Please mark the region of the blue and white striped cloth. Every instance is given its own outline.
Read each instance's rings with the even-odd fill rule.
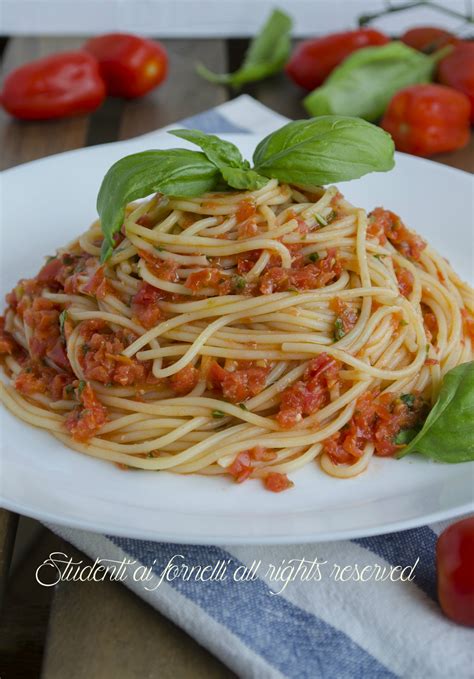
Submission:
[[[445,523],[385,535],[340,542],[277,546],[207,546],[161,543],[94,534],[79,530],[56,526],[49,527],[92,558],[120,561],[125,558],[135,562],[124,584],[173,621],[219,658],[240,677],[266,679],[285,677],[304,679],[383,679],[393,677],[416,679],[466,679],[474,677],[474,631],[452,624],[442,614],[436,601],[435,542]],[[246,95],[184,121],[185,125],[213,133],[236,132],[268,133],[287,121]],[[419,559],[413,581],[336,581],[328,576],[332,564],[357,566],[412,566]],[[269,565],[287,565],[293,559],[328,561],[320,581],[292,581],[278,594],[273,594],[283,586],[265,575]],[[202,582],[180,577],[161,581],[161,573],[174,555],[177,561],[192,567],[225,562],[227,578],[221,581]],[[242,582],[233,579],[236,570],[260,560],[262,564],[256,579]],[[133,580],[132,574],[140,563],[150,568],[150,579],[145,582]]]

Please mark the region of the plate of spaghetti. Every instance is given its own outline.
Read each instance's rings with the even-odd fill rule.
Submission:
[[[328,131],[312,127],[318,119],[292,123],[262,140],[251,135],[223,135],[222,139],[187,129],[176,131],[180,143],[161,131],[152,137],[154,151],[146,151],[140,139],[70,152],[3,172],[2,293],[6,299],[0,330],[2,425],[1,505],[47,521],[133,537],[200,543],[300,542],[388,532],[468,512],[472,498],[474,446],[472,429],[474,324],[473,293],[467,282],[472,266],[472,178],[466,173],[409,156],[393,154],[387,134],[361,120],[362,131],[331,119]],[[98,217],[93,212],[99,186]]]

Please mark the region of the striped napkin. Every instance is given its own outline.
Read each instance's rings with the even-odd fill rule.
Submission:
[[[125,584],[207,648],[240,677],[262,679],[285,677],[304,679],[379,679],[393,677],[416,679],[468,679],[474,676],[474,631],[452,624],[442,615],[436,600],[436,580],[434,553],[437,536],[449,523],[436,524],[391,534],[340,542],[277,546],[207,546],[161,543],[94,534],[58,526],[47,526],[93,559],[128,561]],[[212,133],[269,133],[287,120],[245,95],[181,122],[185,125]],[[353,577],[357,564],[359,574],[366,565],[383,576],[391,573],[390,567],[404,567],[409,580],[386,579],[359,581]],[[138,567],[143,575],[147,567],[146,580],[133,579]],[[353,574],[349,580],[337,579],[337,573]]]

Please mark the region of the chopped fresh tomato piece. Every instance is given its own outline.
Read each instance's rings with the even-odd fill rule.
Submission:
[[[24,310],[24,317],[25,323],[31,328],[32,334],[29,343],[30,356],[34,359],[48,358],[61,368],[66,370],[70,370],[70,365],[64,347],[63,341],[61,337],[59,320],[60,310],[59,305],[43,297],[35,297],[29,307]]]
[[[474,627],[474,516],[454,523],[442,532],[438,539],[436,549],[437,585],[439,603],[445,615],[458,624]]]
[[[245,239],[252,238],[256,236],[258,232],[258,228],[256,223],[252,220],[246,220],[246,221],[238,225],[237,230],[237,238],[240,240]]]
[[[107,420],[107,408],[101,404],[89,383],[86,383],[85,386],[81,385],[76,389],[76,394],[81,404],[76,408],[67,416],[65,424],[66,427],[74,439],[81,442],[86,442],[97,433],[100,428]]]
[[[269,472],[264,479],[264,484],[266,489],[272,492],[281,492],[290,488],[294,486],[293,482],[289,480],[286,474],[275,472]]]
[[[307,290],[323,287],[337,278],[343,270],[334,248],[329,248],[327,254],[327,256],[317,262],[308,264],[300,268],[294,269],[286,269],[282,267],[273,267],[267,270],[261,278],[259,288],[261,293],[268,294],[290,290]]]
[[[151,362],[142,362],[135,358],[129,358],[122,355],[123,350],[137,337],[132,333],[121,330],[114,333],[104,324],[100,321],[87,321],[82,324],[80,333],[84,340],[80,352],[79,361],[87,380],[93,380],[106,384],[118,384],[122,386],[128,386],[146,383],[149,379],[151,370]]]
[[[358,311],[350,304],[341,300],[338,296],[330,302],[330,307],[336,314],[334,336],[336,341],[340,339],[348,333],[356,325],[359,315]]]
[[[407,268],[401,267],[395,265],[394,268],[397,279],[399,291],[403,296],[408,298],[411,293],[413,289],[414,281],[414,275]]]
[[[208,384],[211,389],[222,392],[224,398],[234,403],[240,403],[259,393],[265,388],[266,378],[269,371],[269,367],[255,367],[251,364],[247,367],[232,371],[222,368],[215,360],[211,365],[207,376]]]
[[[162,313],[158,303],[163,297],[162,291],[143,281],[139,290],[133,297],[131,306],[134,317],[136,317],[140,324],[147,329],[155,327],[162,318]]]
[[[253,460],[258,461],[262,461],[266,462],[275,460],[277,456],[277,453],[262,446],[256,446],[249,451]]]
[[[339,363],[326,353],[322,353],[316,358],[310,361],[303,375],[303,379],[288,387],[281,393],[280,409],[276,417],[278,424],[284,429],[290,429],[303,420],[304,416],[310,415],[329,402],[329,389],[336,384],[340,367]]]
[[[58,257],[50,258],[40,271],[37,276],[38,280],[49,284],[53,284],[57,282],[57,278],[63,266],[62,259]]]
[[[0,317],[0,354],[12,354],[19,349],[19,346],[11,334],[4,330],[5,320],[3,317]]]
[[[88,294],[95,296],[98,299],[103,299],[113,291],[105,276],[104,267],[100,266],[91,277],[87,283],[82,288],[82,292]]]
[[[199,370],[194,367],[193,365],[189,364],[173,375],[169,379],[169,384],[172,390],[178,395],[183,395],[189,393],[197,384],[199,380]]]
[[[31,395],[37,393],[47,394],[54,400],[58,400],[68,397],[64,389],[75,381],[75,376],[70,373],[59,373],[53,369],[34,361],[29,360],[23,366],[15,381],[15,388],[21,393],[25,395]]]
[[[250,476],[252,469],[250,455],[249,451],[241,451],[236,457],[232,464],[227,468],[227,472],[233,476],[236,482],[240,483],[246,480]]]
[[[190,274],[186,281],[185,286],[193,292],[196,293],[205,288],[217,288],[220,283],[224,281],[227,277],[220,269],[214,268],[205,268]]]
[[[239,203],[236,215],[237,222],[244,222],[245,220],[252,219],[255,217],[257,211],[256,206],[254,201],[250,199],[245,199]]]
[[[371,236],[378,236],[381,244],[385,243],[387,238],[391,242],[393,246],[405,256],[415,260],[419,260],[421,253],[426,247],[426,242],[420,237],[405,226],[400,218],[392,212],[379,207],[373,210],[369,216],[369,221],[368,234]]]
[[[421,307],[423,318],[425,331],[429,342],[437,335],[438,331],[438,325],[437,320],[435,314],[431,311],[430,307],[422,303]]]
[[[323,442],[323,448],[335,464],[351,464],[361,457],[367,443],[372,442],[375,447],[375,454],[382,457],[391,456],[403,446],[395,441],[400,431],[419,427],[426,414],[426,406],[423,400],[416,394],[402,395],[399,399],[389,392],[379,396],[378,391],[364,393],[357,401],[353,416],[349,423],[338,432]]]
[[[177,271],[180,265],[177,261],[170,259],[161,259],[157,257],[145,250],[140,250],[138,254],[141,258],[145,260],[148,266],[150,273],[162,280],[170,282],[178,282],[179,278]]]

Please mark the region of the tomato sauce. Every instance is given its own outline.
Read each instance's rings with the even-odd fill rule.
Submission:
[[[379,391],[367,391],[357,401],[355,411],[349,423],[338,432],[323,442],[323,449],[335,464],[354,464],[362,455],[366,445],[370,442],[374,444],[376,455],[384,457],[392,456],[404,446],[395,442],[396,437],[402,430],[418,428],[426,416],[427,406],[418,394],[409,394],[396,397],[390,393],[379,395]]]
[[[426,242],[419,236],[406,227],[398,215],[388,210],[378,207],[369,214],[368,228],[367,232],[370,237],[377,238],[380,244],[383,245],[389,240],[394,247],[405,256],[415,260],[419,260],[421,253],[426,247]]]
[[[323,287],[336,280],[342,271],[342,265],[338,257],[335,249],[328,249],[326,257],[314,263],[310,263],[295,269],[288,269],[281,267],[272,267],[268,269],[260,279],[259,291],[263,294],[269,294],[291,290],[301,291],[315,289]]]
[[[150,382],[156,381],[151,372],[151,361],[141,362],[134,358],[130,358],[122,355],[123,350],[132,343],[137,337],[134,333],[121,329],[114,333],[103,321],[93,321],[82,322],[80,334],[84,341],[81,346],[79,362],[87,380],[94,380],[104,384],[127,386],[135,386]]]
[[[414,276],[412,272],[405,268],[395,265],[394,268],[398,284],[399,291],[404,297],[408,298],[411,293],[412,293],[414,284]]]
[[[79,401],[79,405],[70,413],[66,419],[65,426],[75,440],[82,442],[86,442],[99,431],[101,427],[107,420],[107,409],[101,404],[89,383],[76,388],[76,396]]]
[[[214,360],[209,369],[207,376],[207,380],[208,386],[211,390],[219,392],[229,401],[233,403],[240,403],[258,394],[265,388],[266,382],[266,378],[270,370],[270,367],[265,367],[255,366],[253,362],[242,361],[238,363],[238,368],[233,371],[228,370],[222,367]]]
[[[145,282],[142,282],[139,291],[133,296],[131,306],[133,317],[146,329],[154,328],[162,319],[163,314],[158,304],[164,296],[158,289]]]
[[[326,353],[322,353],[318,357],[311,360],[308,365],[301,380],[286,388],[281,395],[280,408],[276,418],[278,423],[282,429],[290,429],[303,420],[304,416],[311,415],[329,402],[329,390],[337,383],[340,364]]]

